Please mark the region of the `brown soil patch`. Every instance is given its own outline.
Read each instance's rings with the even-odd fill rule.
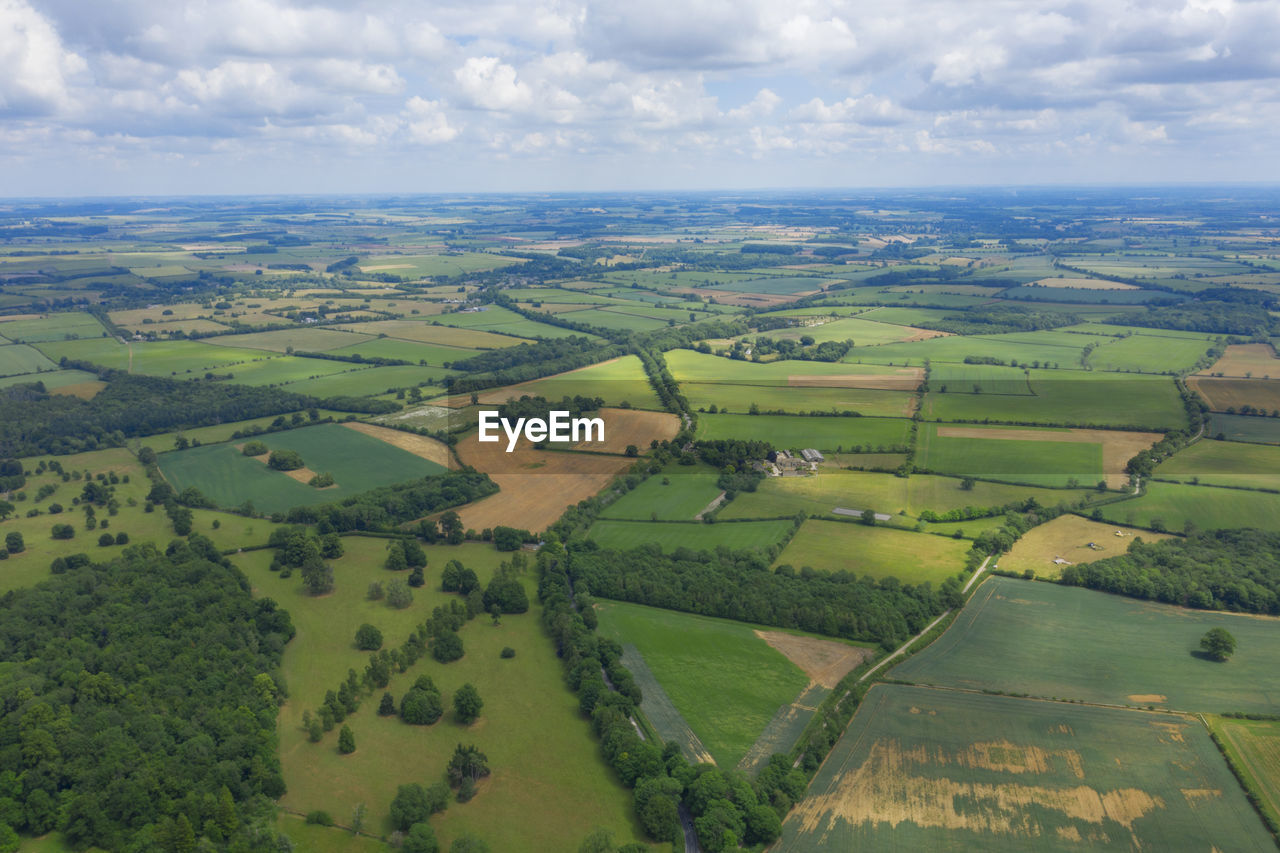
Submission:
[[[107,383],[100,381],[94,380],[81,383],[76,383],[67,385],[57,388],[49,389],[49,393],[74,396],[86,400],[91,399],[105,387]]]
[[[1280,380],[1229,378],[1217,378],[1198,375],[1187,377],[1187,385],[1205,399],[1213,411],[1225,411],[1229,409],[1239,409],[1246,405],[1252,406],[1269,412],[1280,409]]]
[[[788,385],[792,387],[851,388],[874,390],[887,390],[914,391],[923,379],[923,368],[902,368],[893,373],[885,374],[801,375],[788,375]]]
[[[922,329],[915,329],[914,333],[902,340],[902,342],[907,343],[941,337],[951,336],[951,333],[936,330]],[[915,327],[906,327],[910,329]]]
[[[523,442],[511,453],[505,452],[505,442],[480,444],[473,432],[458,443],[455,450],[460,461],[488,474],[500,488],[500,492],[458,510],[464,525],[477,531],[502,525],[540,532],[557,520],[567,507],[596,494],[608,484],[614,476],[630,466],[634,460],[613,455],[532,449]]]
[[[1103,468],[1109,488],[1122,488],[1129,482],[1125,467],[1129,460],[1162,439],[1162,435],[1155,433],[1081,429],[1057,429],[1049,430],[1027,429],[990,429],[978,427],[948,427],[938,426],[936,434],[941,437],[975,438],[1005,440],[1075,442],[1102,444]]]
[[[641,453],[648,453],[651,440],[663,441],[673,439],[680,427],[680,418],[673,413],[631,409],[603,408],[597,413],[585,413],[585,417],[600,417],[605,421],[604,442],[580,442],[572,446],[576,449],[620,454],[624,453],[628,445],[635,445]]]
[[[1253,344],[1230,345],[1226,348],[1223,356],[1209,368],[1196,375],[1207,376],[1222,373],[1225,377],[1236,378],[1258,378],[1263,379],[1269,377],[1280,378],[1280,359],[1270,344],[1257,343]]]
[[[1130,694],[1127,698],[1132,702],[1136,704],[1158,704],[1167,702],[1167,696],[1162,694]]]
[[[1187,725],[1181,723],[1160,721],[1153,721],[1152,726],[1165,734],[1157,738],[1163,743],[1168,743],[1172,742],[1181,743],[1185,743],[1184,731]]]
[[[1198,788],[1185,788],[1180,791],[1190,804],[1194,806],[1204,801],[1220,797],[1222,793],[1220,789]]]
[[[829,689],[834,688],[843,677],[873,655],[870,650],[855,647],[832,641],[794,635],[781,632],[755,630],[755,634],[803,670],[812,682]]]
[[[807,293],[781,294],[747,293],[725,290],[702,288],[669,288],[672,293],[696,293],[715,298],[716,303],[740,307],[755,307],[783,305],[798,299]]]
[[[355,422],[347,422],[343,426],[377,439],[448,468],[453,466],[453,461],[447,446],[441,442],[428,437],[367,423]]]

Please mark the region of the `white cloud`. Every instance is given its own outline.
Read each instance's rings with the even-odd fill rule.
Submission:
[[[0,0],[0,115],[36,115],[52,113],[65,109],[71,104],[68,79],[86,69],[86,64],[80,56],[66,49],[50,21],[23,0]]]
[[[448,142],[457,137],[460,131],[450,124],[440,102],[424,99],[415,95],[407,102],[404,112],[407,122],[407,132],[411,141],[421,144],[434,145]]]
[[[482,109],[498,111],[525,110],[532,102],[532,93],[528,85],[517,79],[516,69],[493,56],[469,57],[463,65],[453,72],[461,95],[473,106]]]

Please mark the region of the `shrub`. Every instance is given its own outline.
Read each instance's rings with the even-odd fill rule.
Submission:
[[[14,531],[7,534],[5,538],[5,547],[10,554],[16,554],[25,551],[25,544],[22,532]]]
[[[514,658],[516,656],[516,652],[513,648],[508,646],[502,649],[500,655],[501,658],[506,659]]]
[[[311,824],[325,826],[333,826],[333,820],[331,816],[328,812],[321,810],[317,810],[311,812],[306,815],[305,820],[306,824]]]
[[[377,627],[367,623],[360,626],[355,635],[355,641],[358,648],[363,651],[378,651],[382,646],[384,641],[382,633]]]
[[[256,457],[268,452],[268,447],[264,442],[256,440],[251,440],[244,444],[242,450],[243,455],[249,457]]]
[[[98,540],[98,545],[101,547],[113,546],[115,543],[115,537],[109,533],[102,533]]]
[[[413,595],[412,591],[404,582],[397,579],[392,581],[387,588],[387,600],[389,604],[397,609],[403,609],[411,605],[413,601]]]
[[[65,540],[73,538],[75,534],[74,528],[68,524],[54,524],[51,529],[52,539]]]
[[[276,470],[285,471],[296,470],[304,467],[305,464],[301,456],[298,452],[290,450],[277,450],[271,452],[268,461],[268,466]]]

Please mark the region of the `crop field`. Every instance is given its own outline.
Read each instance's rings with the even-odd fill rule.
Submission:
[[[657,410],[663,408],[645,374],[639,358],[631,354],[582,368],[519,384],[480,392],[478,396],[481,403],[498,404],[527,395],[542,396],[551,401],[557,401],[566,396],[600,397],[608,405],[618,405],[626,401],[636,408]],[[450,405],[460,405],[470,402],[469,396],[453,398]]]
[[[1227,346],[1223,356],[1208,369],[1201,371],[1201,375],[1218,375],[1236,378],[1259,378],[1280,377],[1280,361],[1272,344],[1238,344]]]
[[[334,732],[318,744],[309,743],[300,723],[303,711],[320,705],[325,692],[344,680],[348,668],[362,669],[368,656],[353,645],[355,631],[364,621],[380,627],[389,646],[398,645],[433,609],[457,597],[439,591],[439,569],[448,559],[458,559],[486,582],[503,556],[487,545],[427,546],[427,585],[414,591],[415,602],[403,611],[366,599],[365,590],[372,581],[386,583],[392,575],[382,568],[386,540],[346,536],[345,556],[333,562],[337,583],[333,594],[317,598],[305,595],[297,576],[285,580],[267,570],[271,551],[240,555],[236,560],[254,585],[256,595],[269,595],[289,610],[298,635],[287,645],[282,667],[292,695],[279,714],[280,752],[288,791],[280,804],[301,813],[323,808],[344,824],[356,803],[367,804],[369,832],[389,832],[388,810],[398,785],[416,781],[428,785],[440,779],[456,742],[475,743],[488,757],[493,774],[479,784],[476,798],[467,804],[454,803],[430,822],[444,845],[465,832],[484,838],[495,850],[530,851],[572,849],[597,825],[605,825],[626,841],[638,838],[639,829],[627,820],[630,797],[598,756],[587,721],[579,714],[577,698],[564,687],[560,664],[539,625],[536,605],[530,613],[504,616],[496,628],[483,618],[470,622],[460,631],[467,654],[457,662],[441,666],[427,657],[403,674],[394,675],[389,690],[398,701],[418,674],[430,674],[447,701],[464,681],[475,685],[485,703],[480,721],[467,728],[454,722],[450,713],[430,727],[413,726],[375,713],[378,694],[366,697],[361,709],[347,719],[357,738],[357,751],[344,757],[336,751]],[[517,649],[517,658],[505,660],[498,653],[505,645]]]
[[[362,260],[359,267],[362,272],[387,272],[408,278],[453,276],[468,273],[497,269],[521,263],[521,259],[490,254],[469,252],[458,254],[395,255],[369,257]]]
[[[583,333],[527,319],[507,309],[497,306],[490,306],[487,310],[478,312],[457,312],[439,315],[436,319],[442,324],[472,330],[482,330],[526,338],[540,337],[557,338],[583,335]]]
[[[814,516],[829,516],[833,508],[870,509],[896,516],[901,513],[913,516],[926,509],[941,513],[968,506],[980,508],[1003,506],[1033,497],[1044,506],[1055,506],[1062,502],[1071,503],[1090,493],[1084,489],[1051,489],[1032,486],[977,481],[971,490],[963,490],[961,478],[920,474],[905,478],[878,472],[821,469],[817,475],[809,476],[768,478],[759,484],[757,491],[740,493],[721,513],[721,518],[792,517],[802,511]],[[858,461],[878,454],[851,454],[840,461]]]
[[[1257,444],[1210,440],[1205,439],[1183,449],[1157,467],[1153,476],[1184,482],[1196,481],[1202,484],[1280,490],[1280,448]]]
[[[1095,369],[1114,371],[1133,371],[1151,373],[1161,372],[1178,373],[1189,369],[1205,356],[1210,346],[1209,342],[1151,335],[1135,335],[1125,338],[1115,339],[1096,348],[1087,358],[1087,363]]]
[[[803,417],[780,415],[712,414],[698,414],[697,438],[702,439],[739,439],[767,441],[778,448],[815,448],[827,452],[839,448],[880,448],[905,447],[909,442],[910,420],[898,418]]]
[[[1252,272],[1250,268],[1234,262],[1218,259],[1154,254],[1150,255],[1139,254],[1133,255],[1120,254],[1101,256],[1088,255],[1063,257],[1063,262],[1071,266],[1087,269],[1097,274],[1133,278],[1155,278],[1170,277],[1181,274],[1203,273],[1207,275],[1221,275]]]
[[[37,375],[26,374],[4,377],[0,377],[0,388],[21,384],[36,382],[43,383],[47,389],[52,390],[68,386],[81,384],[95,380],[95,375],[87,372],[76,370],[55,370],[41,373]]]
[[[1002,394],[1025,395],[1032,394],[1027,374],[1019,368],[984,365],[941,363],[932,367],[929,374],[930,387],[937,390],[939,394]]]
[[[219,506],[232,508],[251,500],[258,510],[268,512],[284,511],[294,506],[333,502],[378,486],[443,473],[444,467],[384,442],[338,425],[328,424],[268,434],[259,438],[272,450],[285,449],[299,451],[307,467],[316,472],[332,472],[336,485],[323,489],[311,487],[267,466],[264,460],[246,457],[232,444],[207,445],[159,455],[159,465],[166,479],[177,491],[193,486]]]
[[[500,492],[458,509],[464,525],[477,531],[502,525],[540,532],[559,519],[567,507],[598,493],[618,474],[626,470],[634,460],[623,457],[602,454],[532,449],[523,440],[512,453],[505,452],[505,443],[478,443],[477,433],[471,433],[456,445],[455,451],[461,462],[488,474],[499,487]]]
[[[692,520],[706,508],[721,492],[716,483],[720,472],[706,465],[688,466],[668,465],[660,474],[652,476],[605,508],[601,514],[601,518],[643,520]]]
[[[1280,649],[1280,619],[1187,609],[1050,583],[991,577],[980,585],[956,620],[939,640],[892,669],[893,678],[947,687],[999,691],[1089,702],[1214,713],[1233,711],[1275,713],[1280,703],[1280,672],[1273,666]],[[1226,664],[1199,656],[1199,639],[1212,627],[1225,627],[1239,640],[1238,650]]]
[[[107,333],[100,323],[92,316],[86,313],[60,312],[37,318],[6,321],[0,324],[0,334],[16,343],[34,343],[101,337]]]
[[[1024,337],[1000,335],[979,336],[949,336],[869,347],[859,346],[847,353],[842,361],[921,366],[925,361],[963,363],[966,357],[996,358],[1006,363],[1031,366],[1036,363],[1061,369],[1080,368],[1083,349],[1092,339],[1083,337],[1069,345],[1058,343],[1032,343]],[[868,314],[867,319],[880,319],[876,314]]]
[[[396,447],[445,468],[454,467],[449,447],[442,442],[429,437],[364,422],[346,422],[342,426]]]
[[[855,368],[839,363],[788,360],[763,363],[746,362],[677,348],[665,354],[671,374],[681,383],[708,383],[781,388],[792,387],[818,387],[909,390],[915,388],[923,377],[922,371],[873,365]]]
[[[417,363],[424,361],[431,365],[436,366],[463,360],[479,354],[478,350],[396,339],[384,338],[369,340],[349,346],[345,346],[329,351],[335,355],[358,355],[368,358],[372,357],[397,359]]]
[[[1064,514],[1025,533],[1007,554],[999,557],[999,565],[1002,570],[1016,572],[1032,571],[1037,578],[1058,578],[1064,565],[1055,563],[1055,559],[1064,559],[1070,564],[1087,563],[1125,553],[1135,537],[1150,542],[1172,538],[1168,535],[1092,521],[1073,514]]]
[[[777,559],[775,565],[789,565],[798,570],[806,566],[825,572],[847,571],[859,576],[894,577],[905,583],[931,582],[936,585],[962,570],[969,542],[851,522],[810,519],[806,521]]]
[[[452,372],[440,367],[418,366],[388,366],[351,370],[352,365],[336,361],[347,369],[317,378],[293,382],[287,385],[286,390],[319,397],[342,396],[362,396],[431,383],[437,384]],[[306,361],[314,363],[320,360],[311,359]]]
[[[890,849],[947,851],[1102,850],[1271,850],[1274,844],[1199,722],[1187,717],[950,692],[890,684],[872,687],[849,727],[810,785],[810,794],[785,820],[779,851]]]
[[[90,362],[98,366],[124,370],[129,368],[129,348],[114,338],[98,337],[74,340],[38,343],[35,347],[56,363],[64,356],[70,359]]]
[[[1161,376],[1031,369],[1031,386],[1035,396],[964,394],[941,394],[932,390],[926,396],[923,410],[926,417],[945,421],[1000,422],[1063,424],[1083,427],[1102,425],[1123,427],[1172,428],[1186,426],[1185,412],[1173,378]]]
[[[1269,444],[1280,444],[1280,419],[1266,417],[1233,415],[1221,413],[1214,413],[1209,417],[1206,428],[1207,434],[1229,441]]]
[[[1222,743],[1234,762],[1273,820],[1280,820],[1280,720],[1248,720],[1215,716],[1207,716],[1206,722]]]
[[[600,633],[621,643],[629,654],[634,650],[716,764],[730,769],[742,759],[781,706],[788,706],[806,687],[809,680],[801,669],[762,639],[745,623],[618,602],[597,603]],[[680,732],[659,730],[664,739]]]
[[[569,318],[574,321],[609,329],[632,331],[648,331],[666,326],[668,321],[650,317],[633,315],[605,309],[589,309],[574,312]],[[687,320],[687,313],[681,318]]]
[[[1187,384],[1204,398],[1212,410],[1230,412],[1245,406],[1249,406],[1269,412],[1280,411],[1280,379],[1240,379],[1193,376],[1187,378]]]
[[[753,521],[715,524],[605,520],[594,522],[587,535],[603,549],[626,550],[655,543],[668,553],[682,547],[695,550],[712,550],[721,545],[737,550],[752,550],[763,549],[780,541],[792,527],[792,520]]]
[[[909,417],[914,410],[916,399],[913,394],[903,391],[840,387],[768,385],[681,382],[681,388],[691,406],[699,410],[714,405],[723,412],[745,413],[755,404],[762,412],[779,411],[800,413],[821,412],[833,413],[852,411],[871,417]]]
[[[961,476],[972,476],[1050,486],[1097,483],[1104,475],[1102,444],[1095,442],[1052,440],[1052,433],[1044,434],[1030,430],[1006,431],[984,430],[980,428],[952,428],[924,424],[920,431],[920,465],[930,471]]]
[[[219,336],[203,339],[206,344],[265,350],[282,353],[291,350],[310,352],[322,352],[368,341],[370,336],[355,333],[326,329],[299,327],[300,328],[236,335]]]
[[[672,413],[639,409],[603,408],[594,414],[604,420],[604,440],[599,442],[582,440],[575,444],[568,444],[571,449],[601,453],[625,454],[629,446],[635,446],[640,454],[648,454],[652,440],[668,441],[674,438],[680,429],[680,418]]]
[[[778,339],[798,340],[805,336],[813,337],[816,342],[852,340],[856,346],[870,346],[905,341],[921,340],[933,337],[943,337],[946,333],[930,330],[878,322],[852,317],[845,317],[813,325],[773,330],[762,336]]]
[[[227,381],[237,384],[254,385],[280,385],[337,374],[370,369],[366,366],[331,360],[279,355],[279,356],[263,357],[250,361],[225,366],[217,370],[217,375],[230,377]],[[183,378],[204,378],[202,372]]]
[[[768,277],[740,280],[716,284],[717,289],[754,294],[771,294],[788,295],[801,294],[821,290],[824,285],[831,282],[831,279],[813,276],[792,276],[788,277],[772,275]]]
[[[1200,530],[1247,527],[1254,527],[1265,530],[1280,531],[1280,495],[1264,492],[1159,482],[1151,482],[1144,486],[1144,495],[1102,507],[1104,518],[1109,521],[1146,527],[1161,526],[1173,531],[1183,531],[1189,523]]]
[[[58,366],[42,353],[28,345],[14,344],[0,346],[0,376],[4,377],[35,373],[39,371],[56,371]]]
[[[500,335],[476,329],[460,328],[448,325],[440,325],[422,320],[384,320],[334,327],[369,335],[385,335],[390,338],[437,344],[454,347],[474,349],[500,349],[529,341],[507,335]]]

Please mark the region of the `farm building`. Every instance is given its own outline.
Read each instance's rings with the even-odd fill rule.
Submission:
[[[820,462],[824,461],[824,457],[822,453],[816,449],[809,448],[801,450],[801,456],[808,462]]]

